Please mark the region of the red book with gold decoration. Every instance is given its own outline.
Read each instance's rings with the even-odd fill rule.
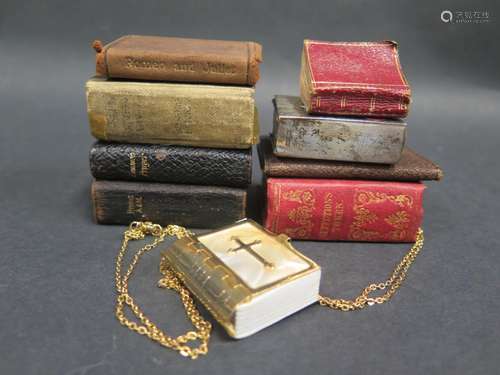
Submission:
[[[387,242],[414,242],[423,217],[422,197],[425,186],[421,183],[381,181],[269,178],[267,182],[267,212],[264,227],[275,233],[283,233],[294,239]]]
[[[321,114],[356,115],[380,117],[407,117],[411,97],[410,88],[401,67],[396,43],[391,41],[375,42],[326,42],[305,40],[302,56],[301,77],[301,97],[309,112]]]

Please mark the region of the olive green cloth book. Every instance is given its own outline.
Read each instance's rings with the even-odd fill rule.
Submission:
[[[151,82],[117,81],[98,78],[91,78],[86,85],[87,107],[91,133],[96,138],[101,140],[131,143],[147,143],[185,145],[189,146],[248,149],[258,141],[259,130],[254,95],[256,90],[252,87],[224,86]]]

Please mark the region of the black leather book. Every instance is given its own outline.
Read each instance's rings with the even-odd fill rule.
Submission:
[[[245,189],[224,187],[174,184],[134,182],[94,180],[92,184],[91,192],[95,222],[102,224],[122,224],[127,225],[133,221],[151,221],[162,225],[175,224],[192,228],[216,228],[230,224],[246,216],[246,206],[247,194]]]
[[[135,181],[164,182],[186,184],[238,187],[246,187],[251,184],[252,160],[252,149],[245,150],[187,147],[168,145],[130,144],[101,142],[96,142],[90,150],[90,167],[92,175],[97,179]]]

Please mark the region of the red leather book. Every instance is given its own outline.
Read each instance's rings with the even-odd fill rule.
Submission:
[[[411,96],[410,89],[401,67],[396,43],[391,41],[375,42],[326,42],[305,40],[302,56],[301,77],[301,97],[309,113],[348,115],[356,115],[380,117],[407,117]]]
[[[411,242],[415,241],[417,231],[421,224],[423,213],[422,198],[425,187],[422,183],[394,182],[390,181],[371,181],[312,179],[268,178],[267,183],[267,208],[265,227],[275,233],[283,233],[294,239],[387,242]]]

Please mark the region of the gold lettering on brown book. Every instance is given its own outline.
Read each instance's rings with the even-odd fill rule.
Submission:
[[[232,64],[222,63],[215,63],[207,62],[201,64],[203,73],[208,73],[223,74],[227,75],[236,74],[236,66]]]
[[[132,194],[133,195],[128,195],[128,203],[127,214],[135,214],[137,213],[142,214],[143,212],[143,197],[141,196],[136,196]]]
[[[186,72],[195,73],[196,71],[193,63],[174,63],[174,71],[179,72]]]
[[[146,69],[161,70],[166,68],[165,63],[164,61],[151,60],[140,58],[127,57],[126,60],[126,65],[127,67],[132,69],[139,68]]]

